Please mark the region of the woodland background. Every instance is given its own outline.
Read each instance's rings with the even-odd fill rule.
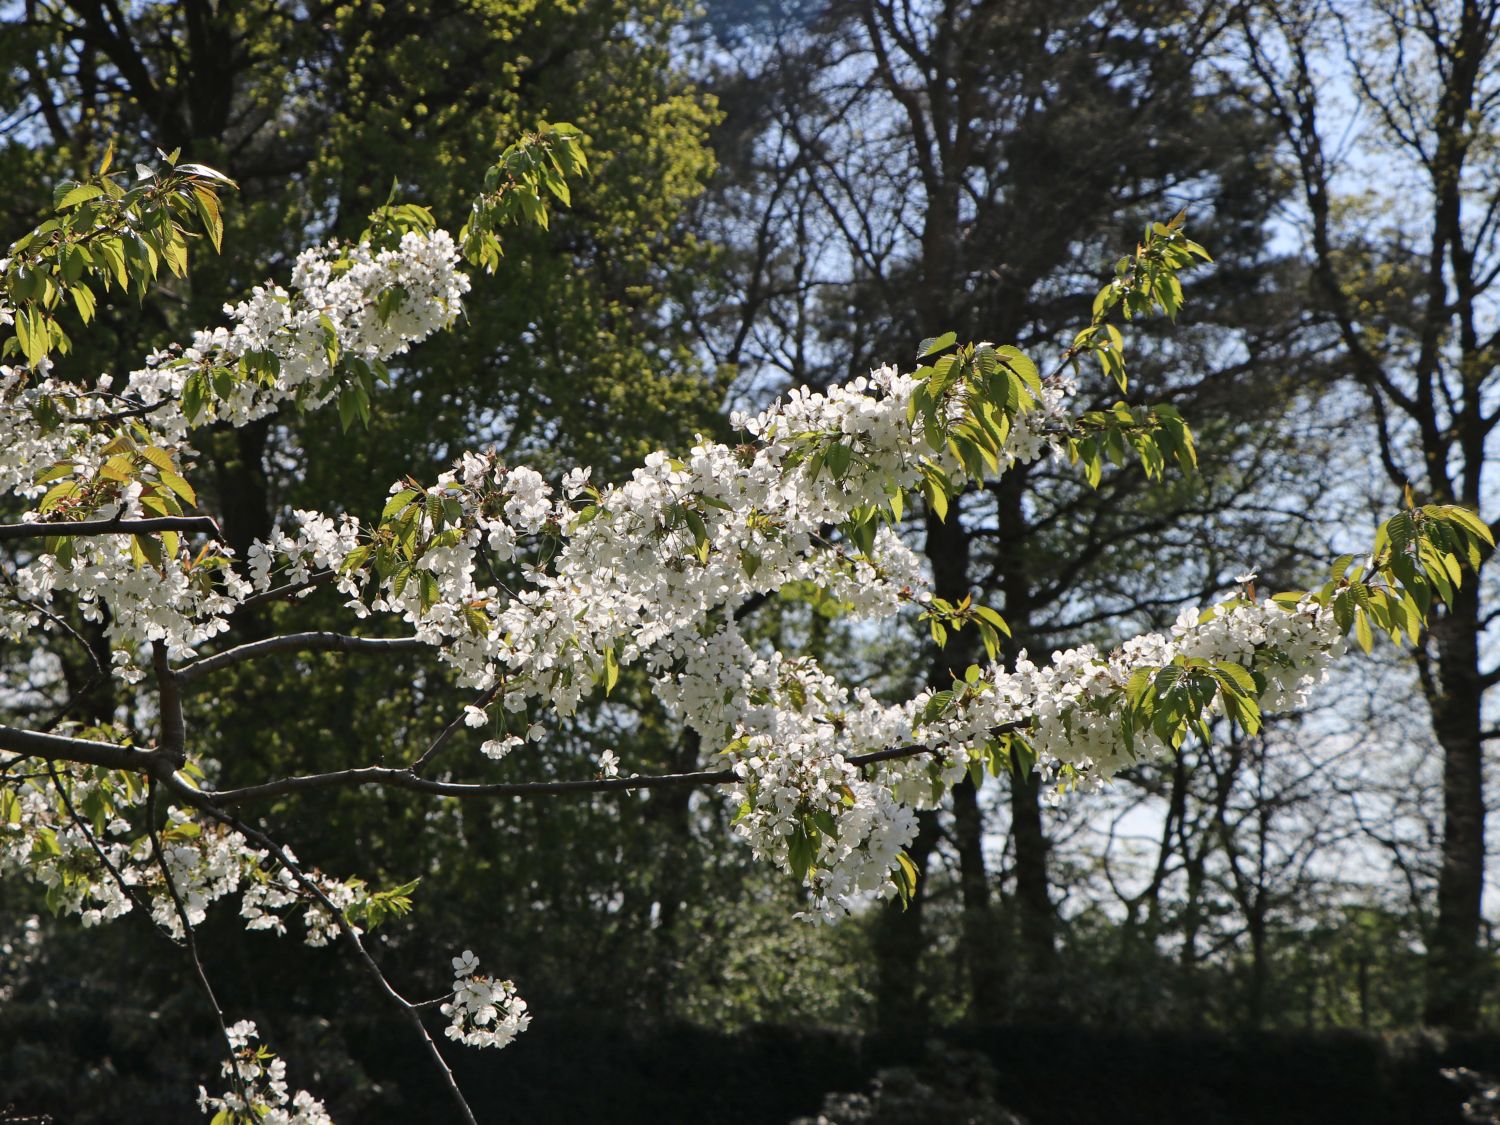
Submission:
[[[512,239],[498,275],[476,280],[464,325],[408,356],[366,428],[343,432],[329,413],[271,418],[206,442],[206,500],[239,552],[294,506],[372,510],[400,475],[432,476],[463,448],[486,443],[551,475],[581,463],[616,477],[647,451],[727,432],[726,412],[910,358],[919,339],[947,330],[1053,355],[1087,317],[1091,295],[1146,222],[1187,208],[1189,233],[1213,252],[1177,325],[1136,329],[1138,398],[1176,402],[1199,432],[1201,475],[1160,487],[1117,467],[1093,490],[1050,461],[1017,468],[945,521],[914,517],[941,596],[976,594],[1015,628],[1006,659],[1170,623],[1182,605],[1221,596],[1253,565],[1268,591],[1304,585],[1401,502],[1402,490],[1500,515],[1487,477],[1500,398],[1495,291],[1500,264],[1500,4],[1475,0],[1231,3],[1202,0],[707,0],[436,0],[407,3],[13,0],[0,12],[0,236],[17,238],[113,137],[127,160],[174,148],[233,177],[222,257],[197,256],[191,281],[114,311],[66,363],[81,378],[130,367],[326,236],[355,234],[393,186],[453,226],[496,150],[541,119],[580,125],[595,172],[548,231]],[[1050,809],[1031,775],[960,785],[910,849],[926,878],[912,908],[876,906],[831,929],[793,923],[799,890],[734,844],[720,799],[677,792],[450,807],[393,792],[291,797],[265,812],[302,857],[392,884],[420,876],[415,913],[385,926],[383,959],[394,976],[418,981],[456,938],[515,981],[537,1015],[532,1031],[496,1058],[452,1054],[466,1089],[500,1121],[788,1121],[883,1075],[881,1111],[829,1102],[835,1121],[1003,1120],[1002,1105],[1035,1122],[1457,1122],[1461,1095],[1440,1066],[1500,1070],[1500,1009],[1484,827],[1493,725],[1495,568],[1490,565],[1410,657],[1347,658],[1308,714],[1281,718],[1252,740],[1223,737]],[[178,952],[125,923],[86,932],[51,918],[32,889],[8,885],[0,899],[0,1105],[69,1122],[192,1121],[191,1091],[218,1072],[211,1021]],[[293,1073],[344,1121],[425,1121],[432,1080],[338,954],[250,933],[223,906],[206,923],[221,994],[269,1029]],[[192,720],[223,765],[224,781],[392,755],[464,702],[423,665],[372,677],[356,658],[311,656],[233,671]],[[909,691],[971,661],[962,634],[940,653],[916,638],[850,630],[832,605],[791,590],[759,611],[755,627],[873,687]],[[628,675],[611,700],[539,748],[490,767],[496,779],[585,775],[606,746],[639,772],[692,769],[701,755]],[[111,702],[77,653],[67,688]],[[334,609],[315,600],[292,609],[305,629]],[[0,674],[21,676],[26,653],[7,651]]]

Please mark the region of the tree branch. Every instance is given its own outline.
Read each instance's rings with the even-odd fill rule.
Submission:
[[[433,647],[418,637],[370,638],[324,631],[314,631],[279,636],[245,644],[214,654],[195,659],[178,668],[174,674],[178,682],[187,683],[226,667],[276,652],[293,651],[309,652],[332,651],[383,653],[410,651]]]
[[[467,708],[452,720],[438,735],[420,756],[407,768],[412,775],[418,774],[444,747],[466,722]],[[471,706],[482,709],[487,708],[496,696],[504,688],[505,680],[501,680],[481,694]]]
[[[731,784],[739,779],[733,769],[564,781],[500,783],[486,784],[435,781],[419,777],[409,769],[369,766],[295,777],[219,792],[204,791],[204,797],[220,806],[315,790],[373,785],[407,789],[438,795],[464,798],[487,797],[569,795]],[[937,752],[940,747],[911,744],[847,758],[850,765],[861,766]],[[1008,724],[995,732],[1016,729],[1016,724]]]
[[[160,736],[158,752],[170,757],[173,765],[180,768],[185,760],[186,728],[180,688],[170,668],[165,643],[159,640],[152,643],[153,666],[158,686]]]
[[[170,516],[133,519],[123,518],[69,522],[29,522],[13,524],[0,524],[0,541],[31,538],[90,536],[108,534],[142,534],[164,532],[203,533],[216,537],[222,534],[216,521],[209,516]]]
[[[62,760],[153,776],[164,769],[170,772],[171,764],[161,753],[106,743],[26,730],[0,725],[0,751],[52,761]]]
[[[332,571],[324,571],[313,575],[304,581],[290,583],[261,592],[244,599],[232,612],[237,613],[288,597],[293,597],[307,590],[311,590],[335,580],[338,575]]]
[[[249,1101],[243,1079],[238,1067],[233,1042],[229,1034],[225,1014],[217,999],[201,960],[192,924],[165,858],[155,822],[156,794],[155,778],[148,782],[146,825],[152,854],[158,866],[183,931],[183,937],[199,982],[214,1012],[226,1050],[231,1078],[235,1092],[248,1109]]]
[[[213,806],[207,795],[182,784],[178,779],[170,776],[164,779],[168,787],[178,798],[220,821],[266,849],[306,892],[317,901],[333,920],[365,970],[379,988],[407,1017],[445,1082],[467,1125],[478,1124],[446,1061],[422,1021],[418,1008],[393,987],[341,909],[335,905],[317,883],[307,875],[276,841],[264,832]]]

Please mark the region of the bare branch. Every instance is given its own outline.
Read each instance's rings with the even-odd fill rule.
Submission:
[[[419,777],[410,769],[369,766],[319,774],[298,776],[221,792],[204,792],[205,798],[221,806],[300,792],[371,785],[392,787],[461,798],[483,797],[572,795],[731,784],[739,779],[732,769],[582,780],[485,784],[436,781]],[[939,752],[941,746],[907,745],[847,758],[850,765],[861,766]],[[1018,724],[1008,724],[992,733],[1016,729]]]
[[[33,538],[93,536],[107,534],[143,534],[165,532],[204,533],[217,538],[222,534],[216,521],[209,516],[169,516],[133,519],[123,518],[69,522],[28,522],[13,524],[0,524],[0,541]]]
[[[48,733],[44,733],[0,725],[0,751],[53,761],[69,761],[152,776],[171,768],[171,762],[161,753]]]
[[[178,668],[174,674],[178,682],[187,683],[226,667],[276,652],[297,651],[303,652],[336,651],[384,653],[411,651],[433,647],[417,637],[371,638],[324,631],[313,631],[279,636],[245,644],[214,654],[193,660]]]

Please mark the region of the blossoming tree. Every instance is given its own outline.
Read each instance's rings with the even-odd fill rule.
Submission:
[[[503,152],[456,239],[419,206],[388,203],[357,242],[308,248],[284,285],[266,284],[226,310],[227,323],[85,386],[56,375],[52,361],[93,317],[99,292],[143,293],[162,269],[184,276],[191,244],[220,241],[221,174],[171,157],[124,178],[109,167],[58,189],[55,215],[9,249],[0,290],[0,490],[16,521],[0,526],[11,551],[0,574],[0,634],[31,657],[33,677],[57,676],[51,645],[76,642],[65,609],[103,625],[110,654],[94,671],[127,689],[129,706],[0,729],[0,876],[43,884],[49,907],[94,926],[138,909],[185,947],[223,1029],[228,1090],[199,1102],[220,1123],[328,1121],[321,1101],[297,1090],[249,1021],[229,1022],[193,932],[215,900],[235,895],[246,927],[344,947],[369,975],[373,994],[402,1010],[446,1080],[463,1120],[474,1118],[414,1002],[387,979],[365,938],[369,929],[412,906],[411,885],[382,889],[303,861],[245,811],[284,794],[370,785],[459,800],[716,785],[737,808],[735,832],[806,888],[806,920],[833,921],[867,897],[910,896],[917,873],[902,851],[915,833],[914,810],[939,803],[952,782],[1021,761],[1064,792],[1208,734],[1215,717],[1255,731],[1263,710],[1292,703],[1316,683],[1351,629],[1367,650],[1377,634],[1413,639],[1491,542],[1485,526],[1465,509],[1411,504],[1382,527],[1367,558],[1340,558],[1321,588],[1258,600],[1251,575],[1238,596],[1105,652],[1087,646],[1006,667],[995,661],[1006,622],[986,606],[936,599],[902,533],[907,506],[923,502],[941,518],[959,491],[1041,456],[1063,457],[1096,483],[1105,462],[1137,458],[1149,477],[1194,469],[1193,436],[1175,410],[1120,402],[1108,411],[1074,411],[1071,401],[1085,361],[1128,391],[1121,320],[1181,307],[1179,271],[1206,255],[1174,222],[1153,225],[1096,300],[1092,317],[1046,375],[1016,347],[925,340],[913,371],[887,367],[818,395],[796,390],[758,415],[733,418],[743,441],[652,454],[622,483],[574,470],[557,483],[477,449],[432,481],[396,480],[380,513],[299,511],[237,559],[194,490],[195,441],[207,426],[241,426],[279,410],[336,407],[347,427],[368,418],[373,390],[410,346],[454,324],[471,283],[461,266],[498,269],[505,226],[546,223],[550,196],[564,203],[586,164],[577,130],[557,124]],[[229,666],[313,651],[385,653],[430,651],[474,696],[409,762],[278,777],[231,789],[215,784],[214,746],[195,741],[183,702]],[[815,662],[754,644],[739,628],[745,614],[792,582],[825,590],[868,621],[924,626],[940,644],[953,630],[976,629],[990,657],[948,688],[892,703],[840,682]],[[607,753],[593,778],[498,785],[465,780],[465,761],[523,753],[555,720],[614,688],[624,666],[640,665],[665,707],[715,752],[722,767],[689,774],[638,776]],[[503,1047],[529,1024],[526,1004],[466,948],[452,958],[454,985],[439,1007],[448,1037],[470,1047]],[[346,632],[294,632],[234,643],[236,622],[256,608],[325,588],[336,589],[351,622]]]

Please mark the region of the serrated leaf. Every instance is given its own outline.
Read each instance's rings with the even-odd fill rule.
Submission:
[[[916,358],[920,360],[941,352],[950,347],[956,342],[957,336],[955,332],[950,331],[939,336],[925,339],[920,343]]]
[[[1259,690],[1251,673],[1241,665],[1233,661],[1223,661],[1215,665],[1216,670],[1231,682],[1241,694],[1252,697],[1257,695]]]
[[[135,480],[138,471],[135,461],[129,456],[125,454],[116,454],[107,458],[98,471],[98,477],[123,483]]]
[[[104,195],[104,190],[96,184],[90,183],[86,184],[80,184],[68,190],[56,204],[58,210],[69,210],[91,199]]]
[[[187,504],[196,506],[196,494],[191,485],[182,477],[176,473],[162,468],[158,473],[162,482]]]
[[[382,520],[390,519],[406,508],[409,503],[420,494],[414,489],[403,489],[389,498],[382,511]]]

